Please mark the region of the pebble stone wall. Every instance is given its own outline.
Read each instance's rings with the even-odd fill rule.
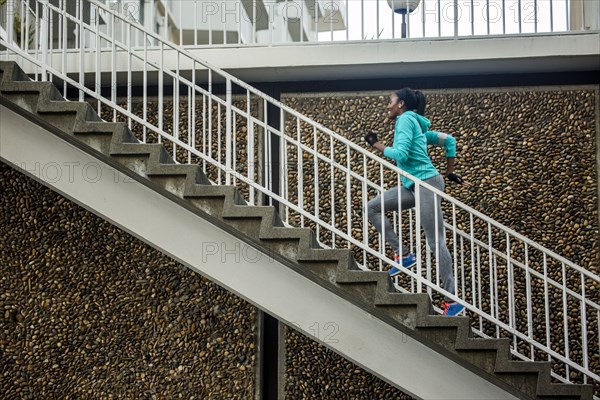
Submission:
[[[315,399],[390,400],[411,400],[411,397],[352,363],[339,355],[293,329],[285,327],[285,344],[287,351],[285,370],[285,399],[289,400],[296,399],[310,400]],[[329,341],[336,340],[334,325],[313,326],[312,328],[320,330],[319,334],[322,340]]]
[[[4,164],[0,165],[0,398],[8,399],[253,399],[255,387],[255,311],[254,307],[89,212]]]

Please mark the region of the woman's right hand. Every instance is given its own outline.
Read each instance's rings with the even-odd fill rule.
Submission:
[[[450,174],[449,172],[446,176],[449,180],[461,185],[470,186],[472,185],[464,180],[462,177],[452,172]]]

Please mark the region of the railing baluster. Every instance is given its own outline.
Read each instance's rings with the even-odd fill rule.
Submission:
[[[41,46],[40,42],[42,35],[41,31],[40,33],[34,36],[35,43],[34,44],[34,52],[36,59],[39,59],[40,46]],[[35,2],[36,28],[42,29],[42,24],[40,20],[40,2]],[[36,65],[35,72],[35,79],[38,80],[39,72],[39,66]],[[76,35],[80,32],[76,28],[75,35]],[[79,8],[77,8],[77,12],[79,12]],[[12,17],[8,19],[12,21]],[[84,65],[81,65],[82,70]],[[83,47],[81,44],[79,48]],[[12,38],[12,32],[11,35]],[[7,2],[10,3],[12,2]],[[14,13],[14,8],[13,11]],[[13,28],[14,30],[14,25]]]
[[[527,243],[525,243],[524,253],[525,259],[525,266],[526,288],[527,317],[527,330],[528,338],[533,339],[533,311],[532,296],[531,279],[531,275],[529,269],[529,253],[528,251],[529,247]],[[530,358],[533,360],[535,356],[533,344],[530,347]]]
[[[425,272],[426,270],[425,279],[431,282],[432,278],[432,273],[431,248],[431,244],[428,238],[426,236],[425,241],[425,256],[426,254],[425,263]],[[435,284],[440,287],[439,271],[440,270],[436,270],[436,274]],[[430,287],[427,288],[427,293],[430,294]]]
[[[499,301],[500,297],[498,283],[498,268],[497,257],[498,256],[494,255],[493,263],[494,267],[494,278],[493,280],[494,284],[495,304],[494,302],[496,313],[496,319],[499,320],[501,319],[501,312],[499,306]],[[496,334],[496,338],[500,338],[500,327],[497,323],[495,326]]]
[[[518,32],[519,34],[523,33],[522,26],[522,7],[521,0],[518,0],[518,22]]]
[[[351,156],[350,147],[346,145],[346,164],[347,172],[345,173],[346,187],[346,223],[347,233],[350,237],[353,234],[352,229],[353,224],[352,201],[353,197],[352,196],[351,174],[350,173],[352,167],[350,162]],[[351,248],[350,242],[347,243],[347,248]]]
[[[231,143],[227,147],[226,151],[229,156],[231,160],[231,169],[228,171],[231,177],[230,184],[234,186],[239,186],[237,175],[238,170],[237,159],[238,152],[237,147],[238,142],[237,129],[237,113],[230,111],[231,114],[229,119],[231,126]]]
[[[133,112],[132,107],[132,89],[133,85],[132,76],[132,48],[131,41],[132,43],[131,34],[132,24],[126,24],[127,32],[127,90],[127,109],[129,112]],[[128,116],[127,120],[129,129],[132,129],[132,119]],[[179,54],[177,57],[177,71],[179,71]],[[177,77],[179,77],[179,73],[177,73]],[[177,93],[177,99],[179,96]]]
[[[538,5],[537,0],[534,0],[534,32],[537,33],[538,31]]]
[[[513,266],[511,256],[510,239],[510,235],[506,233],[506,250],[507,260],[508,290],[508,303],[509,325],[512,329],[516,329],[515,303],[514,302],[514,288],[515,282]],[[513,348],[517,349],[516,337],[513,337]]]
[[[95,57],[96,61],[95,66],[95,91],[97,96],[96,99],[97,103],[96,110],[98,115],[102,115],[101,107],[102,103],[100,100],[101,94],[101,40],[99,27],[100,23],[100,19],[99,10],[96,6],[92,4],[91,7],[94,21],[95,43],[95,48],[96,52]]]
[[[64,74],[66,75],[67,67],[67,21],[66,4],[67,0],[61,0],[60,7],[61,5],[62,23],[62,55],[61,60],[62,58],[62,63],[61,67]],[[67,98],[67,81],[63,79],[63,97]]]
[[[482,292],[481,269],[481,259],[480,248],[478,245],[477,250],[477,294],[478,292],[477,301],[478,299],[477,305],[479,310],[482,310],[482,300],[483,296]],[[483,320],[481,315],[478,316],[480,328],[481,330],[483,327]]]
[[[470,20],[471,26],[471,34],[472,36],[475,35],[475,20],[474,15],[475,17],[475,11],[474,0],[472,0],[470,1],[471,11],[470,16],[471,22]]]
[[[211,154],[207,150],[208,143],[207,136],[207,132],[209,132],[208,127],[209,122],[207,122],[207,116],[208,112],[207,107],[207,95],[203,95],[202,98],[202,154]],[[207,173],[207,161],[204,159],[202,159],[202,169],[205,174]]]
[[[232,133],[232,84],[231,79],[226,79],[226,119],[225,123],[226,125],[226,129],[225,136],[226,134],[225,143],[226,147],[225,152],[225,165],[226,169],[225,184],[230,186],[231,184],[232,160],[235,153],[232,155],[232,144],[233,142]],[[221,140],[219,140],[219,154],[223,153],[222,152],[220,147],[221,143]],[[221,112],[219,112],[219,117],[221,116]],[[219,128],[221,125],[219,122]]]
[[[333,161],[334,153],[335,151],[334,146],[333,137],[330,136],[329,141],[329,160],[330,164],[329,173],[330,183],[329,181],[330,201],[330,216],[331,220],[330,224],[333,226],[337,226],[336,219],[336,212],[335,208],[336,204],[335,192],[336,186],[336,173]],[[331,247],[336,249],[336,239],[335,232],[331,231]]]
[[[298,166],[297,181],[298,181],[297,188],[298,204],[301,208],[305,209],[304,192],[304,165],[303,152],[301,146],[301,126],[300,119],[296,117],[296,149],[298,162]],[[302,213],[300,216],[300,226],[303,227],[305,226],[305,218]]]
[[[414,186],[415,202],[415,218],[416,222],[415,233],[416,241],[417,277],[417,293],[422,293],[423,291],[422,257],[422,249],[420,237],[421,225],[421,189],[419,183],[415,182]],[[429,274],[430,273],[429,268],[426,272]]]
[[[438,0],[437,3],[437,7],[438,15],[437,13],[438,29],[438,37],[442,37],[442,16],[441,11],[442,7],[441,4],[441,0]]]
[[[379,1],[377,1],[376,4],[376,25],[377,39],[381,39],[380,36],[381,33],[379,21]],[[333,37],[332,38],[333,40]]]
[[[223,171],[223,168],[217,168],[217,180],[218,184],[223,184],[223,174],[225,174],[225,179],[229,179],[228,178],[230,167],[226,162],[230,155],[226,154],[224,161],[223,159],[222,144],[224,139],[227,141],[229,140],[229,126],[226,120],[225,139],[223,136],[223,128],[222,115],[223,111],[221,102],[217,102],[216,106],[217,110],[216,114],[217,116],[217,130],[216,151],[217,161],[219,165],[224,166],[225,171]],[[269,135],[269,151],[271,151],[271,139]],[[271,163],[271,169],[273,166]],[[271,186],[271,190],[273,189]]]
[[[452,225],[453,245],[453,249],[452,253],[453,257],[453,267],[454,283],[455,281],[454,287],[455,293],[459,294],[458,290],[458,286],[459,282],[458,277],[458,261],[457,230],[456,205],[452,202]],[[464,294],[465,293],[461,292],[462,299],[464,300]]]
[[[470,258],[471,280],[471,292],[472,298],[470,303],[474,305],[477,304],[476,278],[475,273],[476,268],[475,267],[475,253],[474,248],[475,242],[474,244],[475,239],[474,226],[474,217],[472,213],[469,213],[470,239],[469,237],[470,247]]]
[[[254,145],[256,140],[255,138],[254,123],[252,119],[251,112],[251,100],[250,91],[246,90],[247,113],[248,117],[247,123],[248,135],[248,178],[252,180],[259,180],[255,176],[255,166],[256,160],[255,149]],[[255,189],[251,186],[249,186],[249,203],[252,205],[256,205],[255,194]]]
[[[344,5],[345,7],[345,13],[346,29],[345,27],[346,35],[346,41],[350,40],[349,31],[350,24],[349,23],[349,7],[348,0],[346,0]]]
[[[13,37],[14,27],[14,21],[13,17],[15,14],[15,1],[7,1],[6,4],[6,27],[7,43],[13,43],[14,39]],[[36,26],[40,26],[36,22]],[[37,12],[36,15],[37,17]]]
[[[489,0],[486,0],[486,21],[487,33],[489,36],[491,31],[490,26],[490,4]]]
[[[505,0],[502,0],[502,8],[501,6],[502,12],[502,34],[505,35],[506,33],[506,7]]]
[[[257,29],[257,0],[253,0],[253,4],[252,27],[252,38],[251,42],[253,43],[257,43],[256,35]],[[269,19],[270,19],[270,16],[263,16]]]
[[[544,319],[545,317],[546,339],[546,346],[550,347],[552,342],[551,340],[550,319],[549,292],[548,294],[548,278],[547,257],[545,253],[543,255],[543,267],[544,289],[544,302],[545,312]],[[552,356],[548,355],[548,361],[551,361],[551,357]]]
[[[363,240],[362,243],[362,256],[363,262],[365,267],[367,267],[367,253],[366,249],[368,248],[370,243],[369,238],[367,220],[368,222],[368,211],[367,204],[369,200],[368,197],[368,190],[367,183],[368,177],[367,158],[366,154],[362,154],[362,175],[365,179],[361,180],[361,204],[362,222],[363,220],[362,227]]]
[[[587,370],[589,369],[588,344],[587,318],[586,301],[580,301],[581,315],[581,340],[583,360],[583,367]],[[581,294],[583,299],[585,299],[586,288],[585,283],[585,277],[583,273],[580,273],[581,289]],[[584,385],[588,383],[588,377],[584,373],[583,378]],[[596,333],[596,337],[598,337],[598,333],[600,333],[600,328]]]
[[[398,190],[398,204],[396,212],[398,220],[398,224],[397,227],[400,246],[400,253],[403,253],[404,240],[403,229],[403,218],[402,213],[403,215],[402,204],[402,184],[401,175],[397,174],[396,182],[395,183]],[[400,259],[405,254],[399,254]]]
[[[189,145],[195,148],[194,130],[195,122],[195,106],[194,108],[195,100],[195,93],[191,87],[187,87],[187,96],[188,100],[187,105],[187,141]],[[192,165],[192,152],[187,150],[187,163]],[[192,71],[192,81],[196,80],[195,79],[195,71]]]
[[[386,216],[385,215],[385,205],[384,200],[385,186],[384,169],[379,165],[379,186],[383,189],[378,193],[380,196],[380,208],[381,212],[380,216],[381,232],[379,235],[379,253],[386,255],[386,239],[385,224],[384,224]],[[378,270],[381,271],[383,270],[382,260],[378,260]],[[399,251],[402,252],[402,249]]]
[[[281,135],[279,139],[280,142],[279,147],[280,158],[279,168],[280,192],[285,198],[289,198],[288,188],[289,186],[288,162],[287,151],[288,140],[285,127],[285,114],[283,109],[280,109],[279,121],[280,125],[279,130]],[[285,204],[279,203],[280,215],[283,215],[284,223],[289,223],[289,207],[285,207]],[[285,213],[280,211],[285,208]]]
[[[85,84],[85,75],[86,67],[85,69],[84,48],[85,48],[84,41],[83,13],[83,0],[76,0],[77,9],[78,15],[76,16],[78,20],[78,30],[77,28],[78,37],[76,38],[76,42],[79,46],[79,68],[80,66],[79,75],[79,83],[83,85]],[[114,39],[113,41],[113,78],[112,82],[116,82],[116,78],[114,76],[116,68],[114,62],[115,56]],[[84,101],[84,95],[82,91],[79,91],[79,101],[82,102]],[[116,116],[116,110],[113,113],[113,123]],[[113,25],[115,17],[112,13],[112,17]],[[36,35],[36,37],[41,36],[42,35]],[[112,98],[113,102],[114,102],[114,97]]]
[[[360,0],[361,2],[361,40],[365,40],[366,39],[365,34],[365,27],[364,14],[365,16],[364,7],[364,1],[366,0]],[[317,0],[315,0],[316,3]]]
[[[441,244],[439,241],[439,236],[440,230],[443,230],[443,225],[441,228],[438,221],[439,213],[437,205],[438,203],[438,198],[436,193],[433,194],[434,216],[434,230],[435,236],[434,240],[435,250],[435,256],[436,264],[435,262],[436,272],[436,285],[440,286],[440,255],[439,248]],[[445,237],[444,232],[441,232],[443,237]],[[439,201],[441,202],[441,198]]]
[[[561,264],[562,282],[562,302],[563,326],[564,348],[564,355],[567,360],[570,360],[569,331],[568,314],[569,312],[567,304],[567,293],[566,289],[567,283],[567,276],[564,262]],[[565,378],[570,381],[570,370],[568,362],[565,366]],[[586,323],[582,321],[583,325]]]
[[[314,162],[313,161],[314,169],[314,180],[313,178],[314,186],[314,192],[315,208],[314,212],[315,218],[320,219],[320,215],[319,186],[319,175],[318,160],[315,154],[313,154]],[[318,144],[317,136],[317,132],[315,127],[312,132],[313,134],[313,149],[317,149],[317,142]],[[317,240],[320,240],[320,228],[317,223],[316,232]]]
[[[163,69],[164,65],[164,45],[161,41],[160,46],[160,58],[158,76],[158,128],[161,132],[163,129],[163,106],[164,84],[164,73]],[[157,135],[158,143],[162,143],[162,139],[161,135]]]
[[[205,152],[212,158],[213,152],[212,140],[213,132],[213,95],[214,97],[212,81],[213,79],[211,70],[208,70],[208,92],[207,99],[208,101],[206,105],[207,109],[207,114],[205,122],[204,126],[208,125],[208,129],[204,132],[206,139],[207,144],[207,148],[205,148]],[[265,108],[265,114],[266,112],[266,106]]]
[[[458,0],[454,0],[453,5],[454,5],[453,10],[453,20],[454,33],[453,35],[456,39],[459,35],[458,27],[459,13],[459,7]]]
[[[461,297],[464,301],[466,298],[466,275],[464,247],[464,239],[462,235],[460,238],[460,268],[461,274],[460,287]],[[456,286],[458,287],[458,282]]]
[[[488,242],[489,276],[489,284],[490,296],[489,301],[490,311],[489,311],[492,318],[497,318],[497,309],[495,306],[495,300],[496,296],[494,296],[495,290],[494,284],[495,280],[495,269],[493,263],[494,258],[492,250],[493,246],[492,230],[491,225],[488,221],[487,225],[488,229]]]
[[[48,17],[49,17],[48,10],[48,4],[49,0],[42,0],[42,7],[41,30],[40,36],[42,56],[42,81],[48,80],[48,73],[46,67],[48,64],[48,43],[50,28],[49,30]]]
[[[553,5],[554,1],[550,1],[549,4],[550,22],[550,32],[554,32],[554,20]]]

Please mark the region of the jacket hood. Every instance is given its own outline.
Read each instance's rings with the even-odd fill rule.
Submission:
[[[416,119],[423,131],[423,132],[427,132],[428,131],[431,124],[431,123],[427,118],[416,113],[412,111],[407,111],[408,114]]]

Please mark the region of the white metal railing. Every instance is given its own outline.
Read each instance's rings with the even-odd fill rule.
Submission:
[[[600,6],[598,1],[589,0],[394,0],[397,4],[414,3],[418,6],[411,13],[395,13],[385,0],[146,0],[105,0],[107,7],[121,15],[120,19],[101,21],[99,28],[102,32],[108,29],[124,44],[127,22],[139,23],[162,38],[184,46],[261,44],[330,42],[399,39],[439,39],[489,36],[573,33],[600,30]],[[2,0],[5,9],[24,11],[28,3],[21,0]],[[57,0],[63,7],[75,10],[80,6],[78,0]],[[141,45],[137,34],[133,39],[132,46]],[[29,35],[19,28],[14,37]],[[67,29],[68,40],[77,33]],[[155,38],[147,38],[151,45],[157,45]],[[15,15],[23,16],[27,13],[17,11]],[[20,20],[12,22],[13,30]],[[104,28],[112,23],[117,26]]]
[[[157,33],[162,37],[185,46],[260,44],[371,40],[464,37],[499,35],[522,35],[569,32],[596,31],[600,29],[600,8],[597,1],[591,0],[420,0],[394,0],[398,5],[414,3],[418,6],[412,12],[395,13],[385,0],[249,0],[245,1],[217,0],[156,0],[148,4],[129,0],[115,1],[108,0],[109,7],[122,13],[128,20],[138,22]]]
[[[67,97],[91,101],[99,114],[108,120],[125,121],[141,142],[162,142],[178,163],[199,164],[215,184],[236,185],[249,204],[277,203],[283,220],[289,226],[313,228],[323,246],[352,249],[360,267],[366,270],[386,270],[395,264],[391,254],[384,250],[381,238],[366,221],[366,202],[409,175],[361,146],[341,136],[221,70],[198,59],[184,49],[129,21],[122,15],[99,3],[78,2],[76,8],[65,2],[52,4],[47,0],[36,0],[33,24],[38,37],[33,43],[0,38],[0,59],[15,60],[26,70],[34,70],[33,79],[54,81]],[[510,337],[512,354],[524,360],[547,360],[553,363],[553,377],[564,382],[600,383],[598,359],[600,324],[600,307],[597,296],[600,279],[595,273],[573,263],[414,177],[416,205],[414,212],[396,212],[394,222],[402,241],[415,252],[418,262],[415,271],[404,270],[395,285],[403,292],[428,293],[437,305],[443,295],[464,304],[471,315],[474,331],[482,337]],[[454,261],[456,296],[446,292],[439,283],[439,264],[429,251],[421,234],[419,199],[423,190],[430,190],[443,201],[446,216],[445,231]],[[133,101],[134,70],[141,71],[141,100]],[[74,62],[78,66],[79,74],[67,74]],[[138,37],[140,45],[132,47],[132,37]],[[0,24],[5,29],[8,25],[6,18]],[[117,26],[127,26],[117,33]]]

